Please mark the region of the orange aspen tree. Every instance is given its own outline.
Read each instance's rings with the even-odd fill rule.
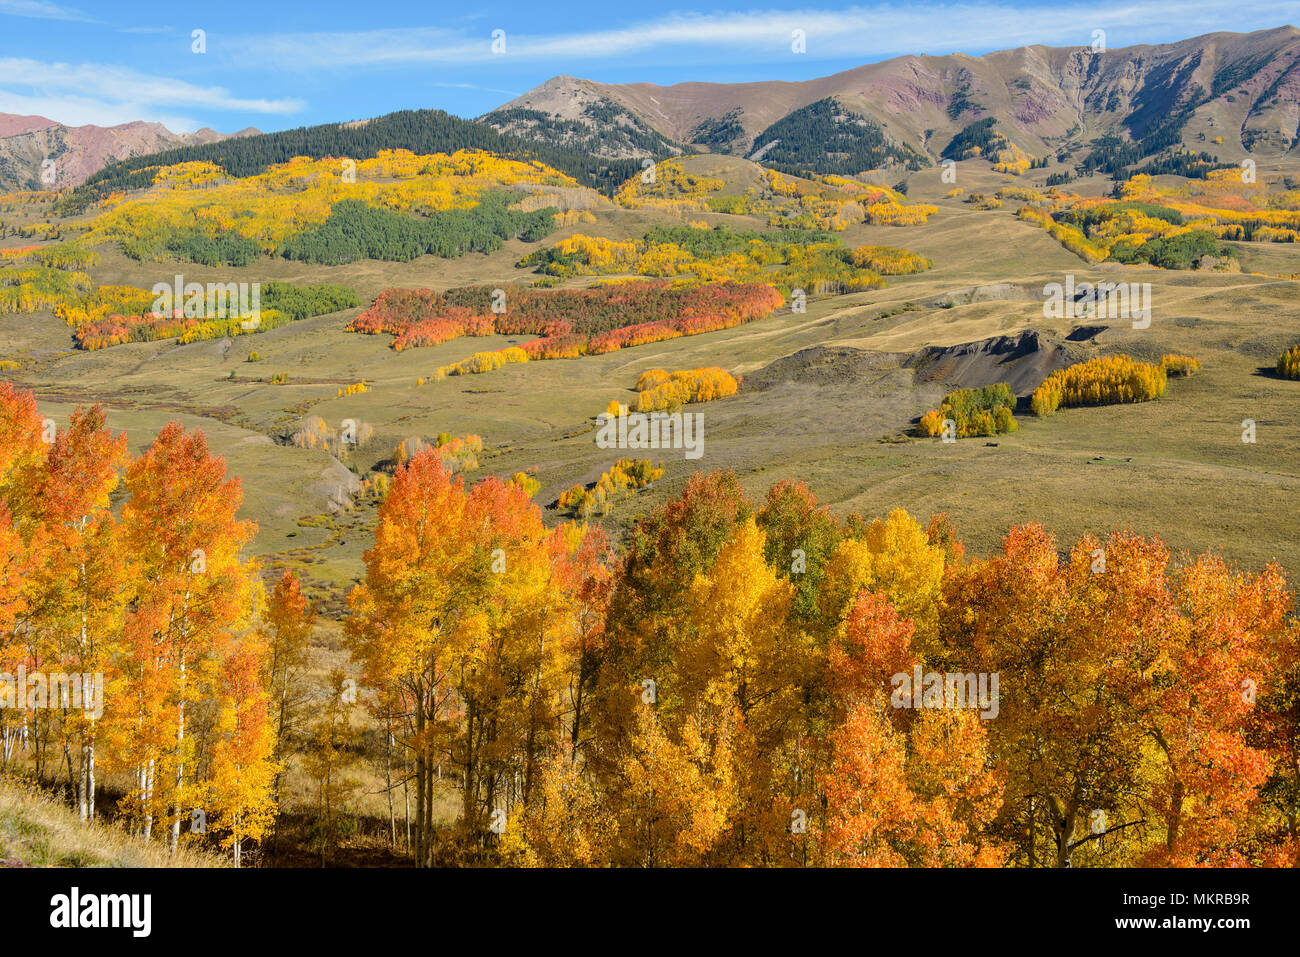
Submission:
[[[27,602],[24,594],[29,565],[28,554],[21,536],[13,524],[8,506],[0,501],[0,673],[15,675],[18,665],[27,657],[16,637],[19,624],[26,616]],[[0,712],[0,768],[6,767],[10,761],[20,732],[16,723],[11,723],[12,708],[2,708]]]
[[[300,684],[305,675],[311,637],[315,624],[316,612],[302,593],[297,574],[285,569],[268,597],[262,620],[266,648],[267,684],[270,690],[272,721],[273,756],[278,765],[275,786],[278,794],[287,759],[288,737],[297,730],[296,717],[305,694]]]
[[[42,565],[40,526],[40,487],[52,424],[40,417],[33,393],[16,390],[7,382],[0,382],[0,505],[5,515],[5,536],[11,546],[5,558],[5,574],[9,596],[0,634],[0,670],[14,675],[19,665],[33,666],[36,638],[32,604],[26,592],[27,574]],[[20,740],[25,748],[29,739],[29,717],[26,709],[0,708],[0,750],[7,765]],[[37,749],[38,766],[42,752]]]
[[[551,535],[551,545],[559,589],[568,599],[567,631],[563,638],[563,653],[570,662],[566,706],[569,713],[569,743],[567,754],[571,764],[578,763],[585,740],[587,708],[605,649],[605,621],[615,578],[613,547],[607,534],[599,527],[565,523]]]
[[[365,554],[365,579],[349,594],[350,615],[345,626],[349,649],[361,669],[361,682],[374,690],[384,712],[407,715],[407,731],[398,743],[411,754],[416,796],[415,855],[417,866],[433,865],[433,806],[440,755],[450,753],[449,739],[455,727],[455,678],[447,661],[452,636],[464,612],[465,599],[462,566],[468,561],[465,525],[466,498],[460,477],[452,481],[435,449],[425,447],[399,468],[380,508],[374,544]]]
[[[37,506],[40,483],[39,474],[48,450],[48,424],[38,412],[34,396],[31,392],[15,390],[10,383],[0,381],[0,500],[8,506],[13,524],[19,526],[32,519]]]
[[[129,579],[115,521],[109,509],[109,497],[119,481],[119,471],[126,460],[126,434],[115,437],[106,429],[102,408],[74,411],[67,429],[59,432],[48,454],[40,487],[42,566],[32,581],[32,600],[41,637],[60,672],[79,676],[83,701],[78,709],[61,702],[61,736],[70,789],[75,793],[80,818],[86,820],[95,818],[96,764],[96,730],[100,715],[92,713],[92,687],[101,698],[95,708],[102,708],[106,683],[111,681],[125,608],[123,581]]]
[[[1142,864],[1170,866],[1241,866],[1251,863],[1255,836],[1250,829],[1250,808],[1274,761],[1252,732],[1252,718],[1259,698],[1277,681],[1269,669],[1270,652],[1284,641],[1291,602],[1279,567],[1270,565],[1260,576],[1234,573],[1220,557],[1206,555],[1187,566],[1176,576],[1176,597],[1188,626],[1169,633],[1175,639],[1163,648],[1158,662],[1146,678],[1140,700],[1140,719],[1156,747],[1152,750],[1152,810],[1164,823],[1163,841],[1143,855]],[[1123,539],[1112,539],[1107,553],[1122,547]]]
[[[539,510],[521,487],[490,477],[474,486],[467,497],[465,515],[466,545],[460,569],[465,603],[448,647],[448,661],[463,715],[454,743],[453,761],[462,769],[462,826],[472,840],[480,840],[479,822],[504,812],[508,818],[515,803],[525,797],[530,783],[528,776],[540,749],[556,746],[559,740],[558,701],[564,681],[556,665],[562,647],[563,619],[550,593],[552,581],[551,558]]]
[[[260,590],[251,564],[241,561],[239,552],[252,537],[254,526],[235,517],[243,497],[238,479],[226,479],[224,460],[211,456],[202,432],[187,434],[177,422],[164,427],[151,447],[127,468],[125,485],[130,496],[121,510],[124,541],[138,563],[134,606],[125,626],[126,668],[134,694],[129,716],[126,751],[136,768],[136,797],[147,837],[156,815],[169,818],[168,846],[173,853],[179,838],[182,814],[192,796],[187,770],[194,743],[187,738],[186,714],[191,703],[204,700],[213,680],[214,652],[228,636],[245,628]]]
[[[890,693],[893,675],[910,673],[919,660],[912,648],[914,628],[883,595],[861,592],[843,634],[828,654],[828,684],[841,718],[831,736],[831,764],[824,781],[828,813],[824,842],[826,863],[865,866],[999,866],[1006,853],[984,833],[1001,805],[1002,783],[989,767],[988,736],[977,713],[963,708],[928,708],[918,711],[896,707]]]

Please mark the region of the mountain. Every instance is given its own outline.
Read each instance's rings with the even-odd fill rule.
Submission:
[[[561,130],[566,140],[603,155],[637,158],[668,152],[656,136],[676,147],[760,156],[767,163],[836,173],[861,160],[903,166],[936,161],[955,138],[981,118],[996,117],[997,133],[1030,156],[1070,155],[1108,172],[1178,146],[1233,162],[1251,151],[1297,154],[1300,122],[1300,30],[1289,26],[1246,34],[1216,33],[1168,44],[1107,49],[1030,46],[983,55],[908,55],[801,82],[606,84],[565,76],[556,77],[480,119],[521,136],[543,139]]]
[[[297,156],[366,158],[395,147],[430,153],[468,148],[539,160],[609,194],[639,168],[641,159],[693,152],[741,154],[783,171],[852,174],[871,169],[915,169],[947,159],[1009,151],[1014,165],[1057,163],[1060,182],[1077,173],[1180,172],[1190,176],[1255,155],[1300,158],[1300,30],[1289,26],[1246,34],[1219,32],[1174,43],[1109,49],[1030,46],[978,56],[908,55],[801,82],[609,84],[560,75],[473,122],[428,109],[262,134],[250,130],[226,139],[208,130],[179,137],[156,124],[136,123],[110,128],[61,126],[41,117],[0,116],[1,187],[39,185],[40,164],[52,155],[62,184],[82,184],[63,203],[72,212],[110,191],[148,186],[155,166],[197,160],[213,162],[242,177]]]
[[[5,114],[0,113],[0,138],[3,138],[59,125],[54,121],[40,116]]]
[[[554,78],[531,92],[528,107],[507,106],[483,117],[481,121],[503,133],[607,158],[635,158],[681,153],[681,148],[641,118],[603,93],[597,83],[566,76]]]
[[[206,127],[193,133],[173,133],[161,124],[139,121],[107,127],[93,125],[67,126],[43,117],[0,114],[0,190],[47,188],[51,186],[77,186],[110,162],[180,147],[217,142],[229,138]],[[235,137],[255,134],[260,131],[251,128],[229,135]]]

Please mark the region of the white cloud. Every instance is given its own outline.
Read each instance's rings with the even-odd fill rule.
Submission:
[[[58,6],[45,0],[0,0],[0,14],[28,18],[91,22],[95,22],[91,17],[79,11]]]
[[[204,124],[191,117],[141,108],[131,104],[116,104],[77,96],[27,96],[0,90],[0,113],[42,116],[68,126],[92,125],[109,126],[140,120],[161,123],[174,132],[192,132]]]
[[[195,120],[176,111],[203,110],[269,114],[290,114],[305,108],[299,99],[239,98],[220,86],[201,86],[167,77],[148,75],[126,68],[96,64],[48,63],[13,57],[0,59],[0,112],[39,114],[71,126],[87,123],[106,125],[140,119],[161,122],[174,130],[187,131],[198,127]]]
[[[508,95],[512,97],[518,97],[522,95],[522,92],[480,85],[475,83],[463,82],[454,83],[429,81],[428,85],[433,87],[463,89],[468,89],[499,94]]]
[[[1006,3],[955,3],[723,13],[719,14],[672,14],[622,28],[538,35],[511,32],[506,22],[506,58],[528,60],[594,61],[704,47],[712,56],[789,57],[792,31],[801,28],[807,36],[807,56],[811,58],[870,58],[908,52],[948,53],[958,50],[1004,49],[1034,43],[1089,46],[1094,28],[1108,29],[1112,48],[1170,37],[1172,11],[1176,11],[1179,37],[1223,28],[1225,16],[1222,0],[1192,0],[1174,5],[1166,0],[1146,0],[1108,5],[1075,1],[1061,6],[1028,7]],[[494,60],[489,29],[473,35],[444,28],[414,28],[338,33],[305,33],[247,37],[240,43],[239,62],[302,69],[346,66],[453,65]],[[1234,31],[1278,26],[1296,14],[1295,0],[1258,0],[1228,18]]]

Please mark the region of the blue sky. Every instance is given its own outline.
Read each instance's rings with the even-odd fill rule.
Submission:
[[[240,0],[198,4],[167,2],[102,3],[55,0],[0,0],[0,112],[44,115],[62,123],[110,125],[135,119],[160,121],[177,131],[209,126],[227,133],[250,125],[266,130],[366,117],[406,108],[440,108],[469,118],[483,113],[559,73],[609,82],[800,80],[907,53],[981,53],[1033,43],[1087,47],[1096,29],[1105,29],[1108,47],[1164,42],[1219,30],[1246,32],[1300,21],[1300,1],[1263,0],[1232,4],[1219,0],[1097,0],[892,3],[888,4],[786,3],[633,4],[594,0],[566,3],[432,2],[329,0],[295,3]],[[794,54],[791,39],[794,29],[804,31],[806,52]],[[504,31],[504,52],[493,52],[493,31]],[[202,30],[206,52],[194,53],[194,30]]]

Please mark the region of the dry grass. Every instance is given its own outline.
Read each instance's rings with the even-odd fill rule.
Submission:
[[[226,867],[222,859],[203,851],[181,848],[174,857],[169,857],[165,847],[157,843],[147,844],[110,825],[81,823],[75,812],[30,785],[0,776],[0,867]]]

